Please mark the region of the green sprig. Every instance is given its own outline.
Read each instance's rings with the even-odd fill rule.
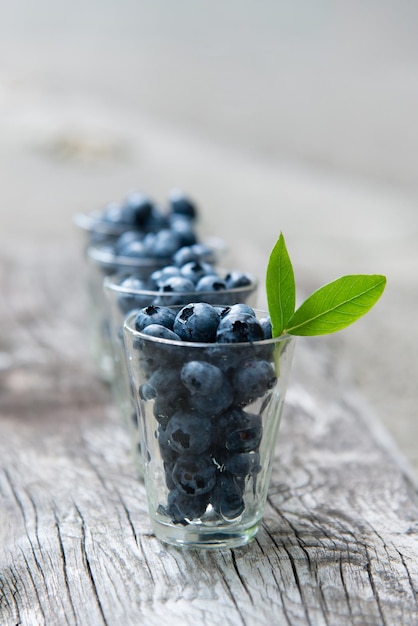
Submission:
[[[313,336],[338,332],[356,321],[371,309],[383,293],[386,283],[386,277],[381,275],[369,275],[359,274],[343,276],[320,288],[309,296],[295,312],[295,297],[296,289],[293,269],[283,235],[281,234],[270,255],[266,276],[266,287],[268,307],[272,325],[273,338],[283,334]]]

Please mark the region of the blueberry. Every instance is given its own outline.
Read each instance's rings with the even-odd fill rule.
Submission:
[[[181,493],[191,496],[199,496],[212,490],[216,483],[216,468],[209,456],[181,455],[176,462],[173,471],[172,477],[176,486]]]
[[[237,271],[229,272],[225,278],[228,288],[236,288],[249,286],[252,282],[251,277],[247,274],[243,272]]]
[[[259,321],[261,327],[262,327],[265,341],[266,340],[268,340],[272,338],[272,328],[271,321],[269,316],[265,316],[267,317],[260,318]]]
[[[141,361],[151,365],[147,370],[152,373],[152,369],[174,367],[181,368],[183,362],[190,358],[189,352],[185,347],[180,337],[174,332],[158,324],[150,324],[141,331],[142,335],[136,339],[136,344],[132,347],[139,351]],[[167,343],[163,341],[157,341],[147,340],[144,335],[168,340],[172,343]],[[178,345],[173,343],[175,341]]]
[[[218,312],[212,305],[205,303],[192,303],[182,308],[178,313],[174,322],[173,329],[184,341],[201,342],[214,342],[216,338],[216,334],[220,317]]]
[[[227,472],[223,472],[218,475],[216,485],[211,496],[211,503],[217,513],[223,518],[227,520],[237,519],[244,512],[243,487],[238,478]]]
[[[157,338],[165,339],[173,341],[181,341],[181,338],[174,332],[170,330],[166,327],[160,324],[150,324],[143,329],[142,332],[145,335]]]
[[[197,243],[191,246],[193,253],[197,255],[198,260],[203,261],[210,262],[208,263],[214,262],[214,253],[212,249],[208,246],[202,243]]]
[[[181,371],[181,378],[184,385],[189,391],[191,395],[189,402],[190,407],[195,410],[202,416],[213,416],[225,410],[231,405],[234,395],[231,385],[220,369],[215,366],[203,361],[188,361],[183,367]]]
[[[166,429],[170,420],[175,413],[182,410],[184,410],[188,407],[186,394],[180,394],[175,391],[170,391],[156,397],[153,408],[153,413],[156,419],[163,429]]]
[[[244,314],[256,317],[254,309],[248,305],[244,303],[238,303],[231,305],[228,310],[226,310],[224,314],[221,316],[225,317],[226,315],[233,314]]]
[[[166,394],[170,392],[174,392],[182,387],[180,373],[177,367],[160,367],[153,372],[146,384],[154,389],[156,394]]]
[[[149,198],[140,192],[135,191],[129,194],[121,208],[122,216],[122,221],[134,225],[138,228],[144,228],[146,221],[151,215],[153,204]]]
[[[149,383],[145,383],[140,386],[139,391],[140,398],[145,401],[148,401],[155,398],[157,394],[155,387],[149,384]]]
[[[234,407],[221,415],[216,421],[217,445],[223,444],[226,449],[232,452],[248,452],[257,449],[261,440],[262,434],[262,425],[260,416],[256,414],[248,413],[237,407]]]
[[[182,215],[178,214],[172,214],[169,218],[170,229],[178,235],[181,243],[181,247],[193,245],[197,242],[197,237],[194,228],[192,219]]]
[[[141,232],[133,230],[127,230],[118,237],[114,244],[114,250],[116,255],[122,256],[124,248],[130,244],[135,241],[142,241],[143,235]]]
[[[216,392],[211,392],[206,395],[200,394],[195,394],[191,397],[189,402],[191,407],[203,416],[214,416],[226,410],[233,403],[234,394],[231,385],[226,379],[221,388]]]
[[[169,202],[172,213],[177,214],[184,215],[192,219],[196,218],[197,214],[197,210],[196,206],[182,191],[177,189],[172,189],[169,194]]]
[[[159,302],[169,305],[180,305],[190,300],[190,297],[185,299],[185,294],[194,294],[195,288],[194,283],[188,279],[182,276],[174,276],[161,282],[158,290],[161,296],[157,296],[155,301],[158,305]]]
[[[153,205],[152,209],[150,214],[145,221],[144,226],[144,231],[148,233],[155,233],[161,230],[169,228],[169,221],[167,217],[157,206]]]
[[[262,396],[276,385],[277,381],[276,373],[271,363],[264,360],[256,359],[251,359],[242,362],[236,370],[232,381],[235,392],[235,401],[239,404],[243,405],[251,402],[257,398]]]
[[[253,342],[261,340],[264,338],[263,330],[255,317],[244,313],[238,314],[229,313],[221,319],[218,327],[216,337],[216,341],[220,343],[242,343]]]
[[[162,284],[168,279],[176,276],[180,276],[180,268],[174,265],[168,265],[163,268],[156,270],[151,274],[150,278],[150,282],[153,286],[158,288]]]
[[[217,393],[225,382],[225,378],[221,370],[215,366],[203,361],[189,361],[183,365],[180,375],[183,383],[192,394],[206,395],[212,393]]]
[[[145,258],[149,255],[144,242],[138,239],[135,239],[130,241],[124,245],[118,248],[118,255],[122,257],[133,258]]]
[[[176,314],[173,310],[166,307],[161,307],[154,305],[150,305],[140,310],[135,319],[135,329],[140,332],[147,326],[151,324],[160,324],[173,331],[173,327]]]
[[[216,275],[216,272],[211,264],[201,261],[190,261],[182,266],[180,270],[181,274],[195,284],[199,281],[202,277],[212,275]]]
[[[205,418],[192,411],[179,411],[173,415],[168,424],[166,432],[168,444],[179,454],[189,453],[187,454],[199,454],[207,450],[211,443],[212,435],[212,423],[209,418]]]
[[[181,267],[187,263],[194,261],[196,262],[201,260],[199,255],[193,248],[193,246],[184,246],[177,250],[173,257],[173,260],[176,266]]]
[[[257,452],[251,452],[235,453],[228,456],[225,462],[225,468],[235,476],[245,477],[246,476],[252,476],[261,471],[260,456]]]
[[[203,293],[207,294],[207,298],[213,304],[217,301],[222,302],[223,299],[225,299],[224,292],[227,288],[224,280],[215,274],[212,274],[208,276],[204,276],[197,282],[196,287],[196,293]]]
[[[205,494],[197,496],[189,496],[175,488],[168,494],[167,505],[168,513],[174,523],[179,523],[186,524],[190,521],[201,518],[205,514],[209,501],[209,494]]]
[[[154,258],[171,258],[179,247],[181,247],[181,241],[179,236],[173,231],[169,229],[163,229],[155,233],[150,233],[145,236],[143,244],[148,255]]]

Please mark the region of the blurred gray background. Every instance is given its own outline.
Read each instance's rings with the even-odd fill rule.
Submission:
[[[262,276],[269,251],[283,229],[302,294],[344,273],[365,272],[386,273],[389,287],[374,311],[340,335],[325,340],[342,355],[372,410],[378,414],[418,471],[417,376],[418,234],[418,3],[413,0],[355,0],[339,3],[324,0],[200,2],[196,0],[115,1],[4,0],[0,4],[0,241],[4,249],[31,245],[37,255],[56,242],[80,249],[72,214],[121,199],[130,189],[142,189],[163,204],[170,187],[182,187],[200,204],[204,230],[223,235],[230,245],[230,259]]]

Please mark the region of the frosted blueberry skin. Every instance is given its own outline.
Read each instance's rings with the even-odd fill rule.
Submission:
[[[180,337],[182,340],[200,343],[206,343],[215,341],[220,316],[218,312],[211,304],[197,302],[187,305],[180,310],[175,319],[173,329]]]
[[[194,202],[188,197],[182,191],[177,189],[172,189],[169,194],[169,202],[171,210],[173,214],[178,215],[185,216],[193,220],[197,217],[197,208]]]
[[[191,410],[187,411],[183,410],[179,410],[170,419],[166,429],[166,433],[168,445],[176,452],[180,454],[199,454],[207,450],[211,446],[213,435],[213,423],[209,417],[204,417],[198,412]]]
[[[173,481],[177,488],[182,494],[192,497],[202,495],[211,491],[216,483],[216,468],[209,455],[180,455],[175,463],[172,474]]]
[[[218,393],[227,381],[222,371],[217,367],[205,361],[200,361],[194,360],[186,363],[182,368],[180,373],[181,381],[189,391],[191,395],[206,395],[210,393]]]
[[[252,315],[244,313],[232,313],[230,312],[222,318],[218,326],[216,334],[216,341],[219,343],[252,343],[264,339],[264,333],[257,319]]]
[[[151,305],[141,309],[136,316],[135,321],[135,329],[140,332],[145,328],[151,324],[158,324],[164,326],[169,330],[173,330],[174,322],[176,318],[176,315],[174,310],[167,307],[162,307]]]
[[[200,261],[191,261],[186,263],[182,266],[180,271],[182,275],[193,283],[193,285],[197,284],[201,278],[212,275],[216,275],[216,270],[211,264]]]
[[[229,472],[225,471],[217,476],[217,481],[212,493],[211,502],[214,509],[220,517],[226,520],[232,520],[238,518],[243,513],[245,506],[243,496],[245,485],[243,481]]]
[[[168,503],[167,510],[162,512],[169,515],[175,523],[186,525],[188,520],[198,519],[204,514],[209,503],[209,494],[207,493],[192,497],[190,497],[180,491],[174,486],[168,496]]]
[[[174,332],[169,329],[165,326],[161,324],[148,324],[142,331],[143,335],[151,336],[156,338],[169,340],[172,341],[180,341],[180,337]]]
[[[233,385],[235,393],[235,402],[239,405],[243,406],[262,396],[276,385],[277,381],[276,373],[271,363],[263,359],[253,358],[241,362],[240,367],[234,372],[233,379]]]

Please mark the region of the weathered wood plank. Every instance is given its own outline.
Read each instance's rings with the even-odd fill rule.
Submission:
[[[80,272],[82,265],[74,247],[53,249],[2,252],[0,335],[0,624],[33,626],[48,624],[92,625],[181,623],[232,626],[239,624],[340,625],[412,625],[418,623],[418,489],[380,426],[362,403],[324,339],[299,341],[279,442],[264,523],[255,541],[245,548],[208,552],[165,547],[153,537],[147,515],[144,489],[130,460],[128,435],[110,404],[109,391],[95,379],[85,340]]]

